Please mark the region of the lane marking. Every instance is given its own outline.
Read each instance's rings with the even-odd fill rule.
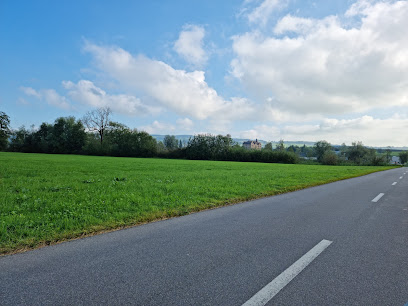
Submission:
[[[402,176],[398,179],[402,179],[403,177]]]
[[[303,270],[319,255],[333,242],[328,240],[327,240],[323,240],[320,242],[304,255],[272,281],[264,287],[250,299],[245,303],[241,306],[262,306],[266,304],[277,294]]]
[[[393,184],[392,182],[392,186],[396,185],[397,183],[398,182],[394,182]]]
[[[372,201],[373,202],[378,202],[384,195],[384,193],[381,193],[375,197]]]

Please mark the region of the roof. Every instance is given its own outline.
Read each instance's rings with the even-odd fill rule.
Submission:
[[[251,140],[243,142],[243,144],[252,144],[250,143],[258,144],[262,144],[256,140],[257,141],[252,141]]]

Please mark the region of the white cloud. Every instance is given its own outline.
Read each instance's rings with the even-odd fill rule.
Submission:
[[[277,126],[259,125],[250,130],[242,131],[240,135],[245,138],[255,138],[269,140],[277,140],[281,139],[288,140],[298,140],[311,141],[326,140],[334,144],[339,144],[344,143],[351,144],[352,141],[362,141],[365,145],[374,146],[383,146],[391,144],[395,146],[407,146],[408,137],[402,131],[408,130],[408,118],[395,115],[393,117],[382,119],[375,118],[371,116],[364,116],[352,119],[338,119],[328,118],[323,120],[319,123],[314,124],[288,125]]]
[[[67,110],[72,109],[72,107],[69,102],[65,97],[60,95],[53,89],[42,89],[38,91],[30,87],[25,87],[21,86],[20,89],[22,91],[28,96],[31,96],[41,100],[45,101],[50,105]]]
[[[357,0],[356,2],[352,4],[345,14],[345,16],[350,17],[356,16],[359,15],[367,14],[367,12],[374,6],[372,5],[379,1],[375,0]],[[393,2],[388,0],[386,0],[386,2]]]
[[[178,129],[184,130],[187,131],[191,130],[193,128],[194,124],[192,120],[188,118],[182,118],[184,119],[179,119],[176,121]]]
[[[155,120],[152,124],[145,126],[140,127],[140,130],[146,131],[147,133],[152,134],[171,134],[175,129],[175,127],[173,125]]]
[[[23,98],[22,99],[21,97],[17,99],[16,103],[19,105],[30,105],[30,103]]]
[[[68,101],[65,97],[60,95],[53,89],[45,89],[41,91],[41,93],[46,102],[50,105],[51,105],[64,109],[68,110],[72,108]]]
[[[142,55],[134,56],[121,48],[100,46],[90,43],[86,43],[85,50],[91,53],[94,57],[95,63],[100,69],[118,82],[122,88],[129,92],[136,91],[141,92],[152,98],[166,108],[177,113],[179,116],[187,116],[202,120],[211,117],[220,117],[227,116],[231,120],[246,117],[248,113],[254,111],[254,107],[248,100],[239,98],[233,98],[226,100],[217,94],[217,92],[206,83],[204,71],[197,71],[187,72],[183,70],[176,70],[164,62],[153,60]]]
[[[259,24],[264,25],[266,24],[271,14],[275,11],[287,5],[288,0],[264,0],[261,4],[250,12],[247,16],[250,23],[255,23]]]
[[[316,23],[316,21],[312,19],[295,17],[295,16],[288,15],[279,20],[274,29],[274,33],[279,35],[287,32],[291,32],[300,33],[298,34],[306,33],[311,30],[311,29]]]
[[[115,112],[131,116],[143,115],[157,113],[160,111],[157,107],[153,107],[143,104],[141,100],[131,95],[123,94],[112,95],[107,93],[103,90],[93,84],[93,82],[86,80],[81,80],[76,84],[70,81],[64,81],[63,86],[68,90],[68,94],[71,99],[96,108],[108,106]]]
[[[203,40],[205,36],[205,30],[202,26],[192,25],[186,25],[183,27],[183,31],[180,32],[178,40],[174,44],[174,50],[189,63],[198,66],[202,66],[207,61],[208,57],[206,53],[203,48]]]
[[[20,86],[20,90],[24,92],[27,96],[31,96],[35,97],[39,99],[41,98],[41,94],[34,89],[30,87],[26,87]]]
[[[408,29],[408,1],[386,1],[382,2],[366,1],[359,1],[356,5],[352,6],[348,13],[361,19],[359,25],[351,28],[343,24],[340,18],[332,16],[321,19],[311,19],[299,18],[288,15],[279,21],[274,30],[275,34],[293,34],[289,37],[266,36],[256,31],[239,35],[233,38],[233,47],[236,57],[231,63],[232,75],[239,79],[246,89],[263,102],[270,97],[274,97],[270,107],[281,113],[302,115],[311,114],[330,116],[341,114],[366,111],[378,108],[408,105],[408,36],[405,29]]]

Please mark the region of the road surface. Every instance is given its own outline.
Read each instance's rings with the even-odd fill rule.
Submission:
[[[281,195],[239,204],[60,244],[20,254],[0,257],[0,305],[265,305],[403,305],[408,302],[408,179],[407,168],[400,168]]]

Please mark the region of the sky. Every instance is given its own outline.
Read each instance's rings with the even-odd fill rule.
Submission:
[[[323,140],[338,144],[360,141],[369,146],[408,146],[408,1],[378,0],[245,0],[238,1],[190,0],[111,1],[97,0],[45,0],[31,1],[0,0],[0,110],[9,115],[12,128],[38,126],[43,122],[52,123],[58,117],[74,116],[79,120],[88,111],[107,106],[113,110],[112,120],[152,134],[173,135],[205,133],[231,135],[236,138],[262,139],[268,141],[314,141]]]

